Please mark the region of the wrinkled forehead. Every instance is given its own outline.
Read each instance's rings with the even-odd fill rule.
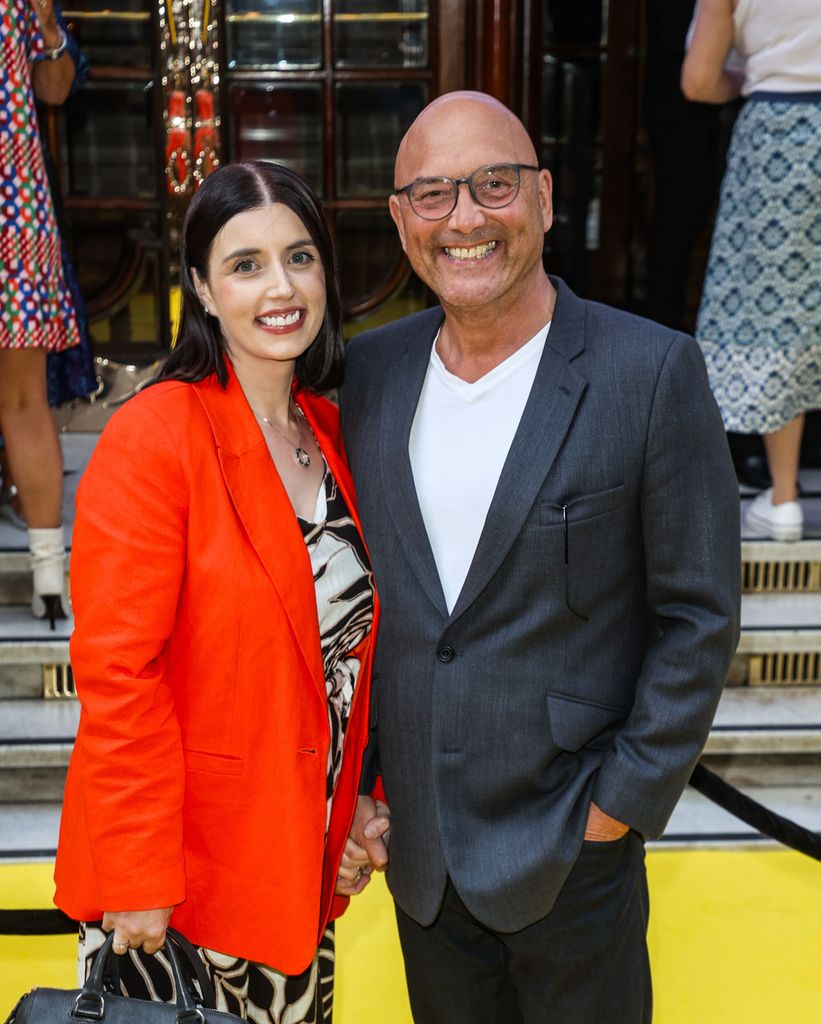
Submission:
[[[468,175],[481,166],[503,163],[537,164],[536,154],[532,143],[519,119],[501,105],[475,100],[463,100],[432,106],[423,111],[404,137],[397,155],[394,184],[401,186],[420,177],[445,176],[456,178]]]

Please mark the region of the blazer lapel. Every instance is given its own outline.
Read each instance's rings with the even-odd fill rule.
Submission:
[[[501,473],[467,577],[449,619],[452,623],[475,601],[500,567],[526,520],[569,429],[587,382],[571,364],[571,360],[584,348],[585,309],[583,304],[562,282],[554,280],[558,295],[545,347],[528,400]]]
[[[229,381],[225,390],[213,376],[194,386],[211,425],[225,482],[235,508],[250,541],[276,590],[289,618],[296,640],[321,696],[325,700],[323,667],[312,569],[309,556],[292,506],[271,459],[264,440],[232,368],[228,362]]]
[[[382,393],[381,424],[381,468],[386,503],[409,563],[425,593],[445,620],[447,616],[447,606],[416,493],[409,451],[410,432],[428,367],[432,344],[444,317],[441,310],[432,310],[427,328],[408,340],[404,354],[393,367]]]

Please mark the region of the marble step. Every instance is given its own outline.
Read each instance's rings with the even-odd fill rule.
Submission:
[[[63,684],[69,661],[69,637],[74,624],[72,619],[57,621],[54,633],[49,628],[48,623],[33,619],[27,606],[0,609],[0,702],[5,699],[43,697],[46,685]]]
[[[735,846],[778,847],[776,842],[762,835],[693,789],[688,786],[679,801],[663,835],[653,846],[696,848],[704,846]],[[771,810],[813,832],[821,834],[821,768],[818,768],[818,780],[813,782],[803,778],[794,781],[784,780],[771,780],[762,772],[757,778],[748,778],[743,781],[727,779],[744,793]]]
[[[79,704],[75,701],[8,700],[0,702],[0,803],[58,801],[62,798],[66,771],[79,721]]]
[[[821,754],[821,687],[794,687],[727,687],[722,695],[705,749],[707,755],[775,756]]]
[[[52,859],[56,851],[62,802],[58,800],[18,803],[0,802],[0,861],[7,862]]]

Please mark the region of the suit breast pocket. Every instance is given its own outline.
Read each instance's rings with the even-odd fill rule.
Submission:
[[[621,483],[605,489],[569,497],[565,500],[540,502],[538,506],[538,523],[543,526],[568,526],[615,511],[626,503],[625,487]]]

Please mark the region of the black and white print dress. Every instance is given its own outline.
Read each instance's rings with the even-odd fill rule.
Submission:
[[[312,521],[299,520],[313,570],[327,694],[331,742],[329,747],[327,780],[328,822],[335,788],[341,767],[345,735],[361,661],[361,649],[372,628],[374,595],[370,563],[354,521],[330,471],[326,469]],[[257,1024],[332,1024],[334,964],[334,923],[326,928],[311,965],[302,974],[287,976],[271,967],[197,946],[198,953],[215,988],[217,1009],[236,1014]],[[123,993],[140,998],[168,1001],[176,998],[170,966],[162,951],[151,957],[133,949],[121,961],[120,976]],[[98,922],[81,924],[79,936],[79,971],[81,980],[88,974],[92,957],[106,937]]]

